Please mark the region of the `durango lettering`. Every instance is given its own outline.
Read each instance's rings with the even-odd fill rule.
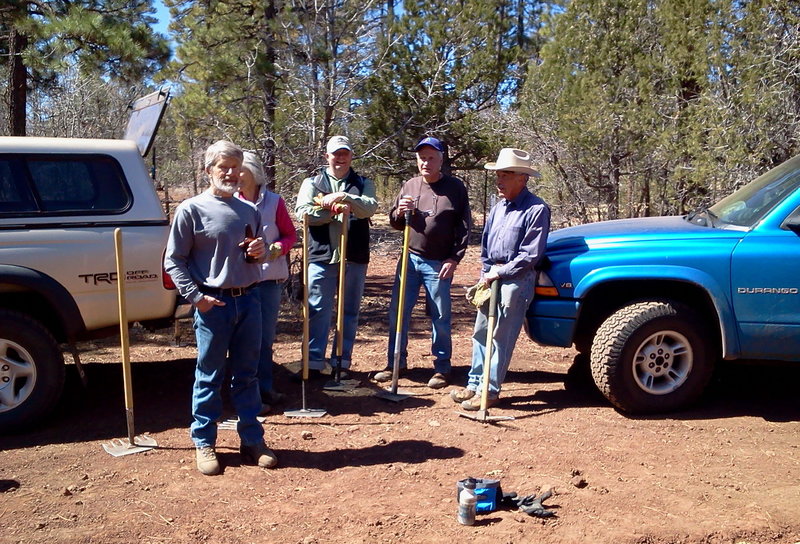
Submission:
[[[736,289],[738,294],[798,294],[798,288],[792,287],[740,287]]]

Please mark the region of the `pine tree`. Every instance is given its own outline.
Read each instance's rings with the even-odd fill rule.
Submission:
[[[366,137],[375,143],[376,162],[386,174],[407,174],[413,166],[413,146],[424,135],[436,136],[449,144],[449,160],[467,168],[473,167],[497,151],[495,142],[483,129],[483,114],[492,109],[507,106],[513,102],[524,73],[521,67],[536,44],[535,38],[536,26],[524,26],[531,14],[531,2],[469,0],[440,4],[414,0],[407,0],[396,20],[387,25],[388,56],[382,68],[376,68],[367,88],[367,116]]]
[[[27,94],[29,89],[58,83],[59,74],[74,66],[83,74],[98,73],[105,77],[140,81],[143,77],[159,68],[169,55],[166,39],[153,33],[149,25],[153,20],[149,15],[154,12],[151,0],[51,0],[47,2],[35,2],[27,0],[7,0],[0,10],[0,49],[9,57],[9,83],[7,87],[9,131],[12,135],[26,135]]]
[[[369,64],[376,55],[375,40],[381,20],[376,2],[291,0],[283,2],[253,2],[249,0],[228,0],[210,3],[193,0],[170,0],[179,47],[169,75],[181,84],[180,96],[172,104],[185,121],[181,123],[183,134],[194,133],[193,142],[225,136],[261,153],[266,165],[279,168],[277,177],[288,189],[319,164],[326,139],[335,132],[352,135],[350,128],[359,100],[358,94]]]

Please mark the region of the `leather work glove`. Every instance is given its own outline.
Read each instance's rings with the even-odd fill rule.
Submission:
[[[331,207],[331,213],[334,214],[338,214],[342,213],[347,212],[350,210],[350,206],[348,204],[342,203],[334,203]]]
[[[490,299],[491,291],[484,283],[479,281],[478,283],[467,289],[466,297],[469,302],[477,308],[479,308]]]
[[[278,258],[282,255],[283,250],[282,245],[278,242],[274,242],[269,245],[268,249],[267,258],[268,261],[272,261]]]
[[[524,512],[529,515],[541,518],[550,517],[555,515],[555,512],[551,510],[547,510],[542,503],[544,501],[552,496],[552,490],[547,490],[539,495],[538,497],[534,494],[528,495],[521,498],[518,497],[514,500],[519,510]]]
[[[349,204],[337,201],[330,203],[326,202],[326,197],[330,196],[332,195],[324,195],[320,192],[312,199],[315,206],[321,209],[328,209],[334,216],[350,210]]]

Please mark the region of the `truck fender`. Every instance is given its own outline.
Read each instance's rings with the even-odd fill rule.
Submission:
[[[79,309],[73,297],[58,281],[43,273],[26,267],[4,264],[0,264],[0,285],[6,285],[17,286],[36,293],[43,297],[52,310],[52,317],[57,319],[65,335],[65,338],[56,338],[61,341],[73,341],[86,328]],[[53,331],[54,336],[60,336]]]
[[[728,293],[712,276],[703,271],[689,267],[656,265],[636,265],[607,267],[594,270],[584,276],[574,289],[574,298],[581,300],[593,289],[602,284],[613,281],[636,280],[674,281],[693,284],[708,293],[717,314],[720,329],[723,359],[735,358],[740,353],[740,349],[735,317]]]

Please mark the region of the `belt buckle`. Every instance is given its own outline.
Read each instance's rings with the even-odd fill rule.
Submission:
[[[246,288],[242,288],[240,287],[238,288],[231,288],[230,292],[232,297],[239,297],[245,294],[246,292]]]

